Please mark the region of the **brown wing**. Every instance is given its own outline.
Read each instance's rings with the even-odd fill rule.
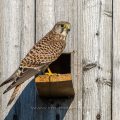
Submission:
[[[42,64],[50,63],[56,60],[61,54],[65,47],[65,42],[63,40],[59,41],[47,41],[47,39],[45,39],[39,42],[34,46],[23,60],[22,59],[21,66],[28,67],[37,67],[41,65]]]

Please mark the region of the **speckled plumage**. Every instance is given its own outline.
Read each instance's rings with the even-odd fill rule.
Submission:
[[[36,44],[30,51],[27,55],[22,61],[20,65],[22,67],[37,67],[41,65],[42,64],[44,64],[49,63],[49,64],[57,59],[61,54],[64,49],[66,44],[65,37],[65,36],[58,34],[53,31],[50,31],[48,34],[39,41]]]
[[[66,37],[70,28],[70,23],[66,22],[60,22],[56,23],[52,30],[44,36],[41,40],[36,43],[26,56],[21,62],[19,67],[14,73],[14,74],[1,84],[0,87],[10,82],[12,82],[12,84],[3,92],[5,93],[10,90],[14,87],[15,87],[14,91],[8,103],[8,106],[13,101],[22,83],[28,79],[35,75],[40,71],[44,72],[47,67],[60,56],[64,49],[66,45]]]

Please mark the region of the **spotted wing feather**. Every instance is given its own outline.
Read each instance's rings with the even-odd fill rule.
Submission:
[[[51,40],[51,38],[47,37],[45,37],[34,46],[22,61],[21,64],[21,66],[28,67],[37,67],[41,65],[41,64],[52,63],[54,61],[60,56],[64,49],[66,44],[65,45],[65,40],[64,42],[63,37],[61,38],[63,40],[60,40],[59,41],[60,37],[59,35],[59,39],[57,38],[55,39],[55,37]],[[50,40],[48,40],[49,38]],[[57,39],[58,39],[57,41],[56,39]]]

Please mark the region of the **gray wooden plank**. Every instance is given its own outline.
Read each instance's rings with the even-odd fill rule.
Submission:
[[[55,23],[54,12],[54,0],[46,1],[48,0],[41,1],[43,0],[36,0],[36,41],[40,40],[40,38],[42,38],[46,33],[50,31]]]
[[[66,1],[62,0],[58,0],[60,1],[55,1],[55,19],[56,23],[58,21],[69,21],[71,24],[71,30],[69,34],[67,39],[67,43],[66,48],[64,52],[68,53],[71,52],[71,70],[73,81],[73,85],[75,92],[75,96],[71,105],[70,104],[70,108],[68,109],[66,114],[64,118],[65,118],[65,120],[69,119],[70,120],[77,120],[78,118],[78,114],[82,116],[82,115],[79,110],[79,113],[77,113],[78,105],[78,86],[77,88],[78,82],[78,75],[77,77],[78,71],[77,72],[78,68],[78,50],[77,52],[78,48],[78,37],[77,30],[78,26],[77,21],[78,20],[77,13],[78,13],[77,8],[77,1],[71,0]]]
[[[40,38],[42,38],[46,33],[50,31],[55,23],[54,12],[54,0],[46,1],[48,0],[36,0],[36,41],[40,40]],[[49,119],[55,120],[56,118],[56,108],[55,104],[56,104],[55,100],[46,99],[42,99],[38,97],[37,99],[36,97],[36,105],[34,109],[35,109],[36,113],[36,119],[40,120],[38,119],[51,120]],[[51,102],[52,100],[52,104]]]
[[[82,43],[83,47],[82,52],[83,50],[83,120],[97,120],[95,119],[110,120],[111,118],[111,88],[107,83],[111,83],[111,47],[112,39],[111,41],[112,27],[112,19],[105,14],[105,11],[110,11],[111,13],[112,7],[111,1],[104,1],[94,0],[92,1],[84,1],[83,4],[83,10],[84,8],[83,15],[83,41]],[[92,68],[90,70],[90,67],[94,67]]]
[[[84,12],[83,7],[83,1],[81,1],[77,0],[79,1],[75,4],[77,4],[77,9],[78,13],[76,13],[76,16],[78,16],[77,19],[77,37],[78,41],[77,46],[78,46],[77,51],[77,57],[78,61],[77,68],[78,66],[77,71],[77,75],[78,79],[77,86],[78,86],[77,90],[78,102],[77,107],[78,105],[78,112],[77,110],[78,114],[78,120],[83,120],[83,101],[84,103],[83,98],[83,92],[84,94],[83,87],[83,75],[82,66],[83,68],[82,61],[84,52],[83,51],[83,42],[84,38],[83,27],[83,12],[84,14],[83,10]]]
[[[18,22],[22,19],[17,15],[20,13],[20,9],[19,8],[20,2],[6,0],[1,2],[2,6],[3,6],[1,12],[3,13],[2,20],[3,18],[2,29],[2,35],[0,39],[3,41],[2,48],[3,48],[2,51],[4,53],[1,57],[3,62],[1,66],[2,66],[2,74],[1,78],[2,78],[1,82],[10,76],[18,66],[20,58],[19,54],[20,50],[20,22]],[[6,106],[10,96],[12,89],[10,92],[4,95],[2,94],[2,110],[2,114],[0,119],[3,120],[6,115],[7,115],[9,110],[10,110],[10,106],[9,108],[6,108]],[[2,92],[7,86],[7,85],[3,87],[2,88]]]
[[[0,19],[1,17],[0,24],[0,49],[1,47],[0,54],[0,82],[4,81],[3,80],[3,74],[2,76],[3,72],[3,57],[2,57],[4,53],[3,52],[3,27],[4,29],[3,24],[4,21],[3,16],[4,16],[3,11],[3,6],[4,8],[3,3],[3,1],[1,1],[0,8]],[[2,109],[3,111],[2,106],[2,89],[0,89],[0,97],[1,95],[0,100],[0,116],[3,116]]]
[[[99,22],[99,17],[100,3],[96,0],[92,0],[94,1],[84,1],[83,8],[84,9],[83,16],[83,33],[84,31],[83,38],[83,68],[84,66],[83,73],[83,118],[81,119],[86,120],[96,120],[96,116],[99,112],[99,105],[98,94],[98,90],[96,82],[97,76],[97,69],[98,68],[94,67],[91,69],[85,69],[86,65],[90,65],[88,64],[98,62],[98,41],[96,36],[95,35],[96,31],[97,33]]]
[[[99,41],[100,46],[99,49],[100,50],[99,55],[99,61],[98,66],[100,67],[98,71],[98,78],[97,85],[98,83],[98,88],[99,94],[98,92],[99,98],[98,98],[99,100],[100,112],[100,116],[98,113],[97,117],[99,118],[99,117],[103,120],[111,120],[111,85],[112,87],[111,83],[112,71],[111,65],[112,59],[111,61],[112,55],[111,57],[112,49],[112,0],[105,0],[101,1],[101,14],[100,27],[98,32],[99,34],[99,38],[98,36],[100,43]]]
[[[120,45],[120,35],[119,33],[120,29],[119,25],[120,27],[120,20],[119,22],[120,16],[120,11],[119,7],[120,5],[120,1],[118,0],[114,0],[113,7],[113,80],[112,95],[112,119],[115,120],[119,120],[120,116],[120,91],[119,93],[120,89],[120,80],[119,76],[120,72],[120,49],[119,51]]]
[[[58,1],[52,1],[54,0],[49,1],[45,0],[46,1],[38,0],[37,0],[36,7],[36,36],[37,40],[50,30],[53,26],[55,22],[62,21],[68,21],[72,24],[72,28],[70,33],[67,39],[67,46],[65,51],[63,52],[73,52],[73,50],[74,50],[78,51],[77,50],[76,44],[77,46],[77,26],[76,22],[77,22],[76,14],[77,10],[76,8],[77,4],[76,2],[71,0],[65,1],[62,0]],[[48,100],[46,107],[47,109],[40,111],[38,108],[36,113],[40,115],[36,117],[40,118],[38,119],[46,119],[44,120],[50,119],[54,120],[58,119],[62,119],[64,118],[65,120],[69,119],[70,120],[77,119],[77,95],[76,96],[73,102],[66,99],[57,100],[50,100],[55,102],[51,105],[51,104]],[[76,53],[73,55],[72,53],[72,59],[71,63],[72,67],[71,66],[73,77],[73,82],[75,90],[76,93],[77,94],[77,74],[77,51]],[[37,104],[38,106],[45,106],[45,102],[41,101],[38,99]],[[74,9],[74,14],[75,14],[73,18],[73,7]],[[51,109],[52,106],[56,109]],[[56,105],[58,106],[62,106],[60,107],[56,107]],[[50,109],[47,108],[49,106]],[[73,65],[76,64],[75,66]],[[40,105],[38,105],[39,103]],[[71,103],[72,102],[72,105]],[[59,109],[60,108],[62,109]]]
[[[21,42],[20,51],[20,56],[22,60],[28,52],[33,46],[35,42],[35,1],[31,0],[22,0],[21,2],[22,5],[20,9],[21,9],[21,39],[20,44]],[[30,108],[32,107],[30,106],[35,106],[36,102],[36,92],[35,83],[29,81],[33,80],[33,78],[32,78],[28,80],[22,85],[20,92],[21,91],[23,91],[21,95],[20,96],[19,100],[19,104],[16,105],[16,107],[17,111],[21,111],[17,114],[19,117],[18,119],[24,120],[28,119],[29,120],[34,120],[34,110]]]
[[[4,20],[2,29],[3,29],[2,35],[0,41],[2,40],[3,42],[3,53],[5,53],[0,56],[2,56],[3,64],[0,66],[4,68],[3,69],[2,75],[3,81],[5,79],[12,74],[19,64],[21,59],[23,58],[33,45],[35,41],[35,2],[31,0],[19,1],[15,1],[6,1],[2,3],[4,9],[1,11],[4,15],[2,16]],[[20,96],[20,98],[19,99],[17,95],[18,100],[16,99],[12,104],[12,105],[7,108],[6,105],[10,97],[12,91],[7,93],[6,95],[2,95],[2,108],[3,108],[1,116],[1,120],[6,116],[6,120],[9,120],[13,119],[14,116],[18,117],[18,119],[22,119],[23,120],[28,118],[29,119],[33,120],[34,114],[34,110],[33,112],[29,106],[29,110],[28,108],[28,104],[25,107],[25,104],[29,102],[30,106],[35,104],[35,92],[35,85],[30,86],[32,87],[26,87],[30,89],[28,90],[23,90],[25,87],[28,83],[28,80],[22,87],[19,93]],[[31,111],[29,118],[28,117],[27,112],[29,113]],[[33,90],[34,92],[30,92],[28,91]],[[29,99],[31,96],[34,99]],[[17,104],[15,104],[16,100],[18,101]],[[4,90],[7,87],[3,87]],[[22,96],[20,94],[23,91]],[[23,93],[27,93],[24,95]]]

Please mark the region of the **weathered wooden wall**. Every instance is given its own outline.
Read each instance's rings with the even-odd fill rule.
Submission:
[[[1,0],[0,7],[0,73],[0,83],[12,74],[19,64],[21,59],[23,58],[36,41],[37,41],[51,29],[55,22],[63,20],[68,21],[72,24],[72,28],[67,40],[67,46],[64,52],[72,52],[71,61],[71,70],[73,77],[73,84],[75,92],[75,98],[51,99],[40,99],[36,90],[34,82],[30,82],[28,85],[28,80],[21,89],[22,93],[18,98],[16,103],[14,102],[11,106],[7,108],[6,106],[12,91],[4,95],[2,95],[3,90],[8,86],[3,87],[0,91],[0,120],[64,120],[119,120],[120,116],[119,107],[120,109],[120,82],[119,78],[120,68],[119,61],[120,57],[119,26],[120,10],[119,8],[120,4],[119,0],[114,0],[112,3],[112,0],[74,0]]]

